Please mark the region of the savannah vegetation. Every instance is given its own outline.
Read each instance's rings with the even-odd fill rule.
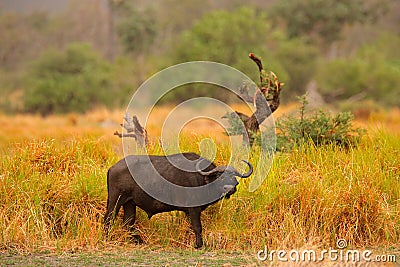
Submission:
[[[389,128],[400,124],[392,116],[398,117],[399,113],[389,114],[375,114],[377,121],[362,124],[369,129],[356,146],[340,147],[332,143],[316,147],[312,142],[292,147],[291,152],[277,152],[266,181],[253,194],[248,191],[249,182],[242,179],[235,195],[207,209],[203,214],[205,252],[238,252],[237,256],[223,256],[226,262],[234,263],[234,259],[250,263],[255,261],[255,253],[266,245],[270,248],[304,248],[320,250],[334,246],[338,238],[345,238],[351,248],[369,248],[377,252],[397,253],[400,233],[399,178],[400,128]],[[162,253],[173,251],[205,263],[200,254],[185,255],[192,250],[194,237],[185,215],[178,212],[156,215],[149,221],[146,214],[139,210],[136,224],[138,233],[147,243],[140,245],[131,244],[129,232],[123,227],[121,215],[114,225],[109,239],[104,239],[103,218],[106,206],[106,170],[122,157],[120,139],[112,135],[113,127],[102,128],[97,125],[105,118],[118,119],[119,113],[98,112],[67,117],[51,116],[44,121],[39,116],[0,117],[6,133],[1,136],[2,152],[0,163],[2,171],[1,180],[0,246],[3,251],[23,253],[74,253],[108,251],[111,258],[115,250]],[[180,136],[182,151],[200,152],[198,143],[205,137],[214,138],[207,130],[196,134],[184,133]],[[217,142],[217,164],[227,164],[231,152],[229,144],[221,139]],[[157,139],[151,139],[147,149],[152,154],[163,154]],[[35,138],[10,134],[32,128]],[[255,150],[249,161],[256,162],[258,155]],[[387,129],[377,127],[380,122],[388,124]],[[57,128],[50,126],[57,123]]]
[[[257,264],[255,253],[266,245],[273,250],[299,248],[321,250],[334,247],[338,238],[346,239],[350,248],[368,248],[377,253],[399,254],[400,232],[400,103],[399,4],[397,0],[337,1],[296,0],[292,1],[174,1],[92,1],[72,1],[59,12],[38,11],[25,13],[11,12],[0,6],[0,156],[0,262],[7,263],[7,255],[11,255],[11,263],[31,261],[36,266],[41,259],[25,257],[37,253],[56,264],[62,257],[52,258],[55,253],[73,263],[72,253],[92,253],[97,258],[115,259],[123,264],[165,262],[178,266],[177,257],[189,265]],[[285,83],[281,96],[282,104],[274,115],[277,119],[278,149],[265,182],[254,192],[248,192],[249,181],[242,180],[234,196],[206,209],[202,216],[205,249],[200,252],[192,251],[194,236],[184,215],[178,212],[156,215],[150,221],[142,211],[137,213],[136,231],[146,242],[141,245],[133,244],[120,219],[114,225],[109,239],[104,238],[103,221],[107,200],[106,173],[108,168],[123,157],[120,139],[112,134],[119,126],[126,106],[135,89],[152,74],[172,64],[193,60],[212,60],[233,66],[257,81],[258,75],[254,65],[247,57],[250,51],[262,57],[264,64]],[[195,85],[191,90],[175,89],[157,109],[147,129],[149,136],[148,153],[163,154],[158,138],[163,117],[172,105],[196,95],[205,95],[227,101],[242,111],[235,97]],[[226,135],[205,125],[198,125],[180,134],[182,151],[200,152],[199,144],[205,137],[214,140],[217,150],[215,162],[224,166],[229,160],[231,151]],[[298,105],[291,103],[310,88],[314,84],[329,112],[309,109],[303,97]],[[249,160],[256,162],[259,156],[255,147]],[[128,262],[115,255],[116,251],[132,260]],[[89,262],[81,255],[83,264]]]
[[[257,76],[252,63],[245,57],[251,52],[261,56],[266,67],[274,72],[285,84],[285,92],[281,100],[288,102],[293,101],[314,83],[324,100],[346,110],[351,110],[354,104],[368,105],[372,108],[398,106],[400,97],[397,86],[400,82],[399,27],[399,16],[400,5],[397,0],[337,1],[298,0],[289,2],[280,0],[258,1],[192,1],[185,3],[175,0],[153,1],[123,0],[60,1],[68,5],[57,11],[49,12],[38,10],[30,12],[14,12],[7,8],[7,4],[0,5],[0,91],[1,95],[0,110],[6,113],[34,112],[44,115],[86,111],[99,107],[115,108],[125,106],[135,89],[152,74],[170,65],[193,60],[209,60],[223,63],[236,68],[257,81]],[[196,95],[206,95],[233,102],[236,98],[205,87],[193,86],[192,90],[177,89],[163,101],[175,103]]]

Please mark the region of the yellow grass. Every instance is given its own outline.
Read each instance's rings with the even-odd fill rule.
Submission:
[[[264,184],[254,193],[247,192],[249,181],[241,180],[238,192],[230,199],[212,206],[203,213],[204,237],[206,246],[210,249],[243,250],[253,253],[267,245],[271,248],[314,248],[319,249],[334,247],[337,238],[345,238],[352,247],[370,247],[385,251],[400,244],[400,128],[399,109],[387,113],[371,114],[370,119],[356,122],[368,128],[368,134],[357,147],[346,151],[334,147],[312,148],[287,154],[277,154],[270,172]],[[0,160],[0,195],[0,250],[15,249],[22,251],[74,251],[106,249],[112,247],[130,247],[128,233],[117,219],[110,240],[104,240],[102,220],[106,202],[106,170],[122,156],[121,140],[112,134],[119,129],[125,111],[97,110],[84,115],[51,116],[46,118],[30,115],[0,116],[0,149],[2,153]],[[177,212],[157,215],[149,221],[143,212],[138,212],[137,231],[147,243],[141,246],[159,247],[192,248],[194,238],[185,216]],[[213,137],[219,149],[216,161],[219,165],[228,162],[230,152],[221,128],[215,127],[204,119],[186,125],[180,137],[186,149],[199,152],[199,144],[204,137]],[[158,139],[163,118],[169,113],[168,108],[164,107],[155,110],[152,119],[147,128],[151,139],[149,152],[161,153]],[[258,156],[252,153],[251,160],[256,161]],[[292,105],[281,110],[293,110]]]

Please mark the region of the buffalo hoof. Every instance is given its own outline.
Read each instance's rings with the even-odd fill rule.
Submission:
[[[133,244],[139,244],[137,245],[143,244],[146,242],[139,236],[141,235],[136,234],[132,234],[130,237],[131,242],[135,243]]]
[[[199,250],[203,248],[203,244],[201,243],[202,244],[197,244],[197,242],[194,246],[194,248]]]

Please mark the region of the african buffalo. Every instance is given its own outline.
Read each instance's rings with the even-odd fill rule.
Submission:
[[[202,211],[208,206],[216,202],[224,197],[229,198],[236,190],[238,183],[236,177],[245,178],[250,176],[254,170],[252,166],[249,162],[242,160],[249,166],[249,170],[246,174],[241,174],[234,168],[230,166],[217,166],[210,161],[194,153],[185,153],[166,156],[142,155],[131,155],[119,161],[108,170],[107,180],[108,192],[107,209],[104,219],[106,234],[108,233],[109,224],[119,211],[120,207],[123,206],[124,212],[123,221],[131,228],[135,221],[136,207],[139,207],[147,213],[149,219],[156,214],[176,210],[185,212],[190,219],[192,228],[195,232],[196,240],[195,248],[201,248],[203,244],[201,233],[202,229],[200,217]],[[190,187],[189,189],[199,188],[203,186],[209,185],[208,192],[216,196],[215,200],[196,206],[173,204],[164,203],[151,196],[142,189],[138,184],[138,177],[142,181],[148,181],[151,187],[157,192],[163,191],[158,181],[153,178],[157,173],[167,181],[172,183],[181,187]],[[183,195],[174,195],[170,198],[178,204]],[[197,196],[191,193],[188,197],[198,198],[205,197],[207,198],[209,194]],[[164,190],[167,195],[170,191]]]

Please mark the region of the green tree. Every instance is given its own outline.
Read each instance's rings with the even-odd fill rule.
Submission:
[[[400,105],[400,92],[397,85],[400,84],[400,53],[396,47],[400,47],[400,37],[388,34],[384,34],[373,42],[362,47],[351,57],[332,60],[324,63],[324,68],[320,68],[317,75],[317,79],[322,92],[327,99],[332,100],[336,99],[345,100],[356,95],[358,99],[362,98],[371,99],[386,105]]]
[[[286,82],[285,89],[288,88],[295,94],[292,95],[300,95],[305,93],[306,86],[310,80],[315,74],[316,67],[317,63],[318,51],[316,47],[308,43],[301,39],[297,38],[293,38],[281,42],[277,49],[277,58],[284,68],[288,74],[288,78]]]
[[[376,18],[380,13],[384,11],[387,5],[387,1],[367,0],[295,0],[289,1],[283,0],[279,0],[270,13],[276,18],[285,22],[290,37],[309,36],[316,40],[323,40],[323,42],[328,44],[336,40],[340,37],[341,30],[343,26],[359,22],[365,22]]]
[[[123,47],[126,53],[132,53],[136,54],[141,53],[147,51],[153,42],[157,33],[155,20],[152,17],[150,12],[139,12],[134,9],[131,9],[130,15],[122,19],[117,25],[117,31],[121,41]]]
[[[97,105],[107,102],[109,98],[107,94],[111,87],[111,82],[109,78],[109,65],[98,56],[87,44],[77,43],[69,45],[64,51],[51,50],[44,53],[33,65],[29,75],[29,83],[25,92],[24,98],[25,110],[28,112],[37,112],[43,115],[55,113],[76,112],[83,112]]]
[[[184,32],[176,47],[172,48],[176,51],[175,59],[179,61],[198,60],[212,60],[245,70],[253,70],[253,68],[249,69],[248,66],[254,67],[248,60],[246,56],[249,52],[254,51],[259,54],[264,54],[257,51],[265,52],[265,44],[269,37],[273,32],[264,15],[257,13],[254,9],[246,7],[242,7],[233,12],[219,10],[210,12],[204,16],[189,30]]]
[[[205,15],[189,30],[184,32],[181,37],[171,49],[172,61],[165,65],[189,61],[200,60],[206,60],[219,62],[234,67],[247,74],[255,81],[259,79],[256,74],[254,64],[248,59],[247,55],[251,52],[262,55],[267,69],[273,70],[280,77],[284,80],[287,75],[282,67],[274,57],[272,52],[267,50],[267,43],[272,43],[278,41],[281,33],[273,30],[264,15],[249,7],[242,7],[232,12],[219,10],[210,12]],[[222,90],[210,90],[207,86],[192,86],[192,90],[190,90],[190,96],[196,95],[207,95],[219,98],[223,100],[232,99]],[[187,89],[177,90],[169,97],[181,100],[189,96]]]

